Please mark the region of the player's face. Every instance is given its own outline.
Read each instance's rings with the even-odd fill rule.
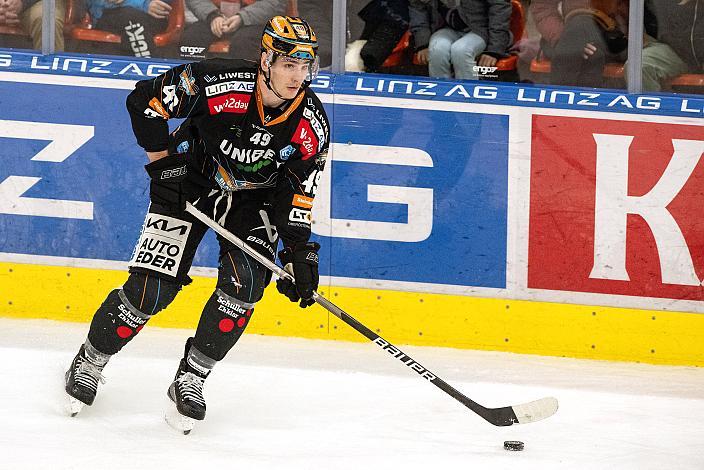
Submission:
[[[273,88],[286,99],[293,99],[298,93],[305,80],[308,79],[310,71],[310,62],[304,60],[287,57],[280,57],[271,64],[270,73],[270,78]]]

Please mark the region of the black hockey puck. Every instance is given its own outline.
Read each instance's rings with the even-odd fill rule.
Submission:
[[[505,450],[514,451],[520,451],[524,450],[524,443],[521,441],[504,441],[504,448]]]

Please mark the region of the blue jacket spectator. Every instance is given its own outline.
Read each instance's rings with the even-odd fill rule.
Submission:
[[[149,5],[152,0],[124,0],[120,3],[110,0],[90,0],[88,3],[88,9],[94,27],[96,25],[98,20],[102,17],[104,10],[109,9],[128,7],[140,10],[146,13],[149,11]]]
[[[90,50],[86,52],[120,55],[131,55],[144,58],[153,57],[155,53],[154,36],[166,29],[172,8],[170,4],[171,0],[87,0],[86,7],[90,14],[93,25],[96,29],[104,30],[120,35],[122,39],[120,45],[102,44],[100,51]]]

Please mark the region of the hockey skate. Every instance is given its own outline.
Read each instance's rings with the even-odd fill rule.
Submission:
[[[102,371],[110,357],[95,351],[91,354],[86,352],[86,346],[82,345],[65,374],[65,390],[68,397],[67,410],[71,417],[75,417],[83,408],[86,405],[91,406],[97,394],[98,383],[105,383]]]
[[[186,435],[194,428],[195,422],[205,419],[206,406],[203,394],[204,381],[211,371],[200,371],[192,367],[184,357],[180,363],[174,380],[168,389],[169,404],[165,416],[165,420],[170,426]]]

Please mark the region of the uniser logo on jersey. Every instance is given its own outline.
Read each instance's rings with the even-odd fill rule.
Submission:
[[[228,82],[220,83],[217,84],[206,86],[205,89],[206,96],[212,96],[234,91],[245,92],[249,92],[253,91],[254,86],[254,82],[238,81],[232,81]]]
[[[251,96],[247,94],[235,94],[231,93],[229,94],[208,99],[208,105],[210,110],[210,114],[218,114],[223,112],[230,113],[236,113],[238,114],[246,112]]]

